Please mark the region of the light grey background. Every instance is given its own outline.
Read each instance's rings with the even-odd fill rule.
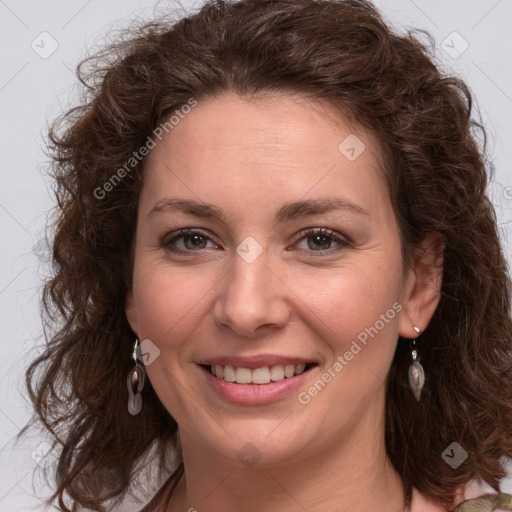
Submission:
[[[177,4],[172,2],[143,0],[72,0],[0,0],[0,150],[2,170],[0,176],[0,335],[0,512],[43,510],[43,506],[32,496],[48,492],[38,479],[32,482],[33,471],[45,450],[44,438],[32,435],[20,443],[14,443],[14,436],[25,423],[30,413],[23,382],[25,368],[37,353],[37,345],[42,342],[39,314],[39,296],[45,249],[41,233],[47,212],[52,204],[50,185],[39,171],[46,161],[42,146],[42,136],[49,121],[72,103],[76,83],[74,68],[89,47],[100,43],[112,25],[122,26],[137,16],[151,17],[156,5],[161,10]],[[486,127],[490,136],[488,153],[496,170],[491,190],[509,260],[512,207],[512,0],[378,0],[376,4],[397,28],[412,27],[426,29],[434,36],[438,46],[438,58],[444,68],[466,79],[475,95]],[[194,2],[184,1],[183,6],[189,10]]]

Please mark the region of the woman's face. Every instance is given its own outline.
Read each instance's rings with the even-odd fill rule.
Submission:
[[[250,101],[229,94],[199,102],[152,150],[139,203],[133,283],[126,310],[131,325],[149,355],[148,376],[162,403],[179,424],[182,446],[240,465],[258,462],[263,467],[311,456],[350,440],[360,447],[380,441],[384,418],[385,382],[399,335],[414,338],[413,324],[421,325],[422,318],[411,318],[414,272],[403,270],[399,233],[376,147],[367,133],[334,121],[320,105],[290,95]],[[210,374],[210,365],[219,365],[219,377]]]

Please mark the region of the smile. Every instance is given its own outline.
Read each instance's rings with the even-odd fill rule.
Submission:
[[[314,363],[302,364],[296,364],[264,366],[258,368],[252,369],[244,367],[235,367],[228,365],[202,365],[211,375],[230,383],[265,385],[273,382],[277,382],[297,376],[308,370],[315,365]]]
[[[202,363],[197,366],[200,370],[207,385],[218,397],[233,404],[248,405],[262,405],[271,403],[294,396],[306,383],[310,378],[311,372],[315,372],[320,366],[316,363],[308,363],[293,361],[298,364],[271,364],[264,366],[254,363],[252,368],[248,368],[249,364],[245,366],[237,366],[226,364],[220,364]]]

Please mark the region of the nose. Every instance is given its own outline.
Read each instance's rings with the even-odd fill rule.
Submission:
[[[240,336],[254,338],[273,329],[277,329],[287,324],[290,316],[290,305],[287,297],[290,291],[285,282],[285,276],[280,276],[277,267],[271,268],[264,251],[255,261],[248,263],[236,253],[233,258],[234,260],[232,269],[217,287],[218,294],[213,307],[213,318],[216,325],[223,330],[229,329]]]

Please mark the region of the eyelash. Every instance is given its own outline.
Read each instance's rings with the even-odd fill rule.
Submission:
[[[324,250],[308,250],[300,249],[304,252],[318,253],[320,255],[342,250],[350,246],[352,244],[346,239],[342,238],[327,228],[323,227],[321,228],[309,228],[299,234],[295,244],[309,237],[316,236],[324,236],[338,244],[338,247]],[[205,239],[212,241],[211,239],[200,231],[188,228],[179,230],[177,233],[171,233],[165,236],[159,245],[166,250],[175,253],[181,254],[188,253],[199,252],[205,249],[191,250],[185,250],[172,248],[173,245],[179,240],[187,236],[199,235]]]

